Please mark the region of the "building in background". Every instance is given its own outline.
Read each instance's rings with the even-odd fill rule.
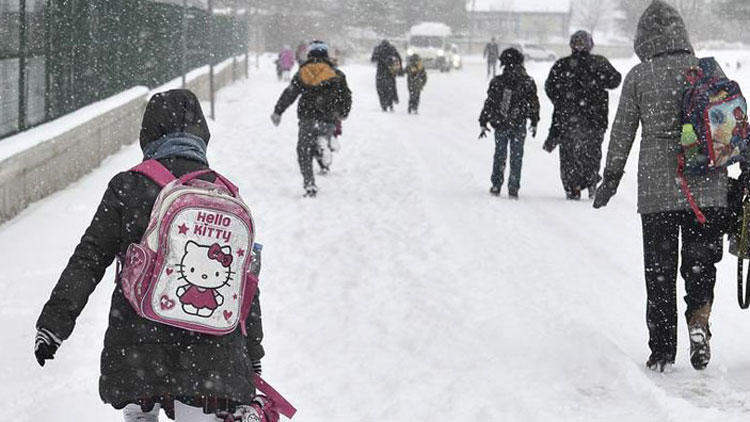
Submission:
[[[504,44],[511,44],[520,42],[543,43],[559,43],[567,40],[570,33],[571,11],[571,0],[468,0],[466,5],[469,22],[469,30],[472,38],[479,42],[495,37]]]

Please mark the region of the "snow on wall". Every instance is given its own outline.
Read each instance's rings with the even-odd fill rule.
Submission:
[[[445,24],[436,22],[424,22],[419,24],[412,27],[410,31],[411,36],[412,35],[439,36],[443,37],[451,35],[451,28]]]

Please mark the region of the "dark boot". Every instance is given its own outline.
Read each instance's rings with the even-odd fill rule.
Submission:
[[[518,189],[513,189],[509,188],[508,192],[509,198],[514,199],[518,199]]]
[[[690,361],[695,370],[702,370],[707,366],[711,358],[710,343],[711,334],[709,328],[708,320],[710,315],[711,305],[707,304],[697,310],[689,320],[688,323],[690,342]]]
[[[652,353],[647,362],[646,363],[647,368],[655,372],[670,372],[671,368],[674,363],[674,356],[670,356],[659,353]]]
[[[492,186],[490,190],[490,194],[494,196],[500,196],[501,186],[494,185],[496,186]]]

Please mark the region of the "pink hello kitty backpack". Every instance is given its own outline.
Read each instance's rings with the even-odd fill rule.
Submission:
[[[258,277],[250,271],[251,254],[254,238],[254,225],[249,208],[239,196],[237,187],[213,170],[207,169],[188,174],[178,179],[157,160],[148,160],[130,170],[147,176],[162,187],[154,205],[148,226],[140,243],[131,244],[120,263],[122,267],[119,278],[125,296],[139,315],[153,321],[188,330],[211,335],[224,335],[233,332],[239,323],[243,334],[247,335],[245,323],[257,288]],[[197,178],[211,172],[217,177],[214,184]]]

